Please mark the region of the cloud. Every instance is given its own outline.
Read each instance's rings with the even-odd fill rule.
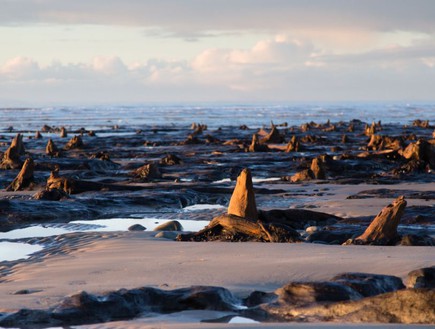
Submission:
[[[333,29],[353,29],[358,28],[376,31],[386,31],[405,30],[431,33],[435,32],[435,21],[432,16],[435,11],[435,2],[431,0],[320,0],[301,1],[297,0],[225,0],[215,1],[193,0],[128,0],[124,1],[112,0],[96,0],[92,1],[82,0],[1,0],[0,23],[4,25],[23,24],[90,24],[139,26],[151,28],[157,27],[178,35],[197,35],[207,31],[241,31],[245,30],[284,31],[299,29],[311,29],[320,30],[327,27]]]
[[[31,59],[27,57],[23,57],[19,56],[21,57],[16,57],[8,61],[2,66],[0,68],[0,76],[4,76],[6,78],[14,80],[21,79],[37,78],[39,71],[39,67],[37,63]]]
[[[171,60],[154,59],[127,63],[117,56],[98,56],[85,63],[64,63],[56,61],[44,66],[27,57],[16,57],[0,65],[0,99],[4,100],[14,96],[20,98],[23,94],[30,100],[45,102],[56,100],[71,103],[94,103],[105,102],[126,103],[160,101],[240,101],[361,100],[382,100],[400,97],[412,100],[434,98],[430,87],[435,84],[435,72],[434,43],[425,40],[406,46],[385,47],[357,54],[348,53],[340,54],[331,53],[308,42],[280,34],[273,38],[259,41],[249,49],[208,48],[199,53],[191,60]]]

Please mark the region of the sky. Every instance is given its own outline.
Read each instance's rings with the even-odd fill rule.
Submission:
[[[116,0],[0,0],[0,106],[27,106],[121,104],[223,102],[229,103],[383,101],[413,102],[435,101],[435,0]]]

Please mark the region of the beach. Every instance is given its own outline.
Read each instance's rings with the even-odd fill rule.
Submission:
[[[306,123],[300,126],[276,125],[261,128],[233,127],[208,128],[205,124],[194,123],[190,126],[121,127],[73,130],[71,126],[66,129],[68,136],[60,137],[61,127],[46,126],[40,138],[33,137],[36,131],[7,131],[1,136],[3,159],[13,137],[25,146],[25,151],[15,159],[19,165],[1,171],[0,181],[4,189],[0,192],[1,242],[18,243],[41,248],[28,257],[0,262],[0,318],[6,326],[52,326],[67,324],[78,328],[195,327],[218,328],[232,326],[243,327],[351,327],[388,328],[387,324],[364,324],[364,319],[347,325],[346,318],[333,320],[333,325],[320,319],[301,322],[301,318],[286,323],[285,317],[273,318],[274,307],[282,302],[282,287],[295,282],[329,282],[342,273],[362,273],[381,276],[377,280],[399,280],[403,288],[384,288],[379,291],[395,293],[406,287],[412,291],[408,274],[414,270],[434,267],[434,178],[432,166],[432,127],[423,125],[371,124],[377,132],[369,132],[371,125],[356,120],[349,122]],[[362,244],[353,243],[383,209],[402,196],[407,200],[391,239]],[[162,297],[160,309],[134,307],[133,315],[112,315],[97,303],[110,297],[149,291]],[[211,231],[195,240],[195,234],[215,218],[235,215],[243,217],[252,225],[258,225],[249,218],[257,216],[264,234],[250,236],[247,232]],[[248,192],[255,198],[255,212],[245,216],[232,212],[231,200],[244,168],[249,168]],[[94,301],[103,315],[86,318],[65,318],[65,306],[81,294]],[[34,162],[31,182],[8,191],[6,189],[29,157]],[[167,306],[171,293],[194,302],[196,290],[216,296],[188,306]],[[154,226],[173,220],[188,228],[188,221],[203,223],[199,228],[154,231]],[[125,227],[104,230],[104,220],[115,221],[144,226],[138,231]],[[424,139],[425,152],[408,158],[405,150],[417,144]],[[402,138],[400,149],[392,140],[374,145],[374,135]],[[251,306],[246,304],[254,291],[268,297]],[[283,229],[293,237],[290,243],[270,243],[268,239],[279,241]],[[49,137],[58,147],[50,155],[46,146]],[[4,322],[11,313],[17,315],[15,322]],[[352,295],[349,299],[356,302],[361,298]],[[274,238],[270,235],[277,228],[278,236]],[[353,142],[346,142],[342,135],[346,135]],[[11,157],[6,164],[15,165]],[[242,324],[232,323],[239,317]]]

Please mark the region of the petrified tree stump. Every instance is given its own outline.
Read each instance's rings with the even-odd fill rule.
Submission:
[[[250,219],[251,220],[258,220],[258,215],[253,186],[251,173],[249,169],[245,168],[239,175],[237,179],[236,185],[229,203],[228,210],[228,214]]]
[[[250,170],[244,168],[237,179],[237,183],[231,198],[227,213],[214,218],[204,229],[196,233],[188,234],[182,234],[177,236],[177,241],[206,241],[215,240],[238,241],[286,242],[300,242],[300,237],[299,233],[283,223],[265,222],[259,220]]]
[[[52,157],[57,157],[61,154],[60,153],[58,149],[52,140],[53,139],[49,139],[47,143],[45,151],[46,151],[46,154]]]
[[[283,136],[281,135],[275,125],[272,124],[272,128],[270,132],[260,140],[261,145],[262,144],[269,143],[282,143],[284,140]]]
[[[70,139],[70,141],[64,146],[65,150],[75,149],[79,148],[83,148],[84,146],[84,144],[80,136],[74,136],[74,137]]]
[[[293,136],[287,145],[285,152],[297,152],[301,151],[301,146],[299,141],[296,136]]]
[[[21,134],[17,134],[12,141],[10,146],[5,152],[1,161],[0,165],[0,169],[17,169],[21,167],[22,163],[20,160],[20,155],[23,155],[25,152],[23,140],[23,136]]]
[[[24,163],[22,168],[18,175],[17,176],[13,181],[6,189],[6,191],[14,191],[23,190],[24,188],[31,187],[34,182],[34,163],[32,159],[28,158]]]
[[[402,195],[391,204],[382,209],[382,210],[374,219],[363,234],[353,240],[352,242],[349,241],[344,244],[364,244],[387,245],[393,244],[399,240],[399,236],[397,231],[397,227],[405,209],[407,203]]]
[[[66,138],[68,134],[67,135],[67,131],[65,127],[61,127],[60,133],[60,137],[62,138]]]
[[[257,134],[253,134],[252,141],[248,149],[249,152],[265,152],[269,151],[269,147],[266,145],[261,145],[258,139],[258,138]]]
[[[157,164],[153,163],[149,163],[133,171],[132,174],[135,178],[141,181],[148,181],[151,179],[160,178],[163,176],[162,175]]]

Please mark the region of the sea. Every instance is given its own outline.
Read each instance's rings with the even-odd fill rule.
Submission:
[[[246,125],[250,128],[262,127],[271,123],[279,124],[286,123],[290,126],[295,126],[308,122],[325,123],[328,119],[332,122],[349,121],[354,119],[369,123],[378,122],[408,125],[415,119],[428,120],[431,124],[435,124],[435,102],[432,103],[360,103],[318,104],[268,105],[236,104],[214,105],[207,104],[201,105],[160,105],[110,106],[54,107],[0,108],[0,132],[9,130],[20,131],[32,131],[39,130],[44,124],[55,127],[65,126],[71,130],[83,128],[90,130],[101,130],[125,127],[134,129],[157,126],[185,126],[194,123],[206,124],[211,128]]]

